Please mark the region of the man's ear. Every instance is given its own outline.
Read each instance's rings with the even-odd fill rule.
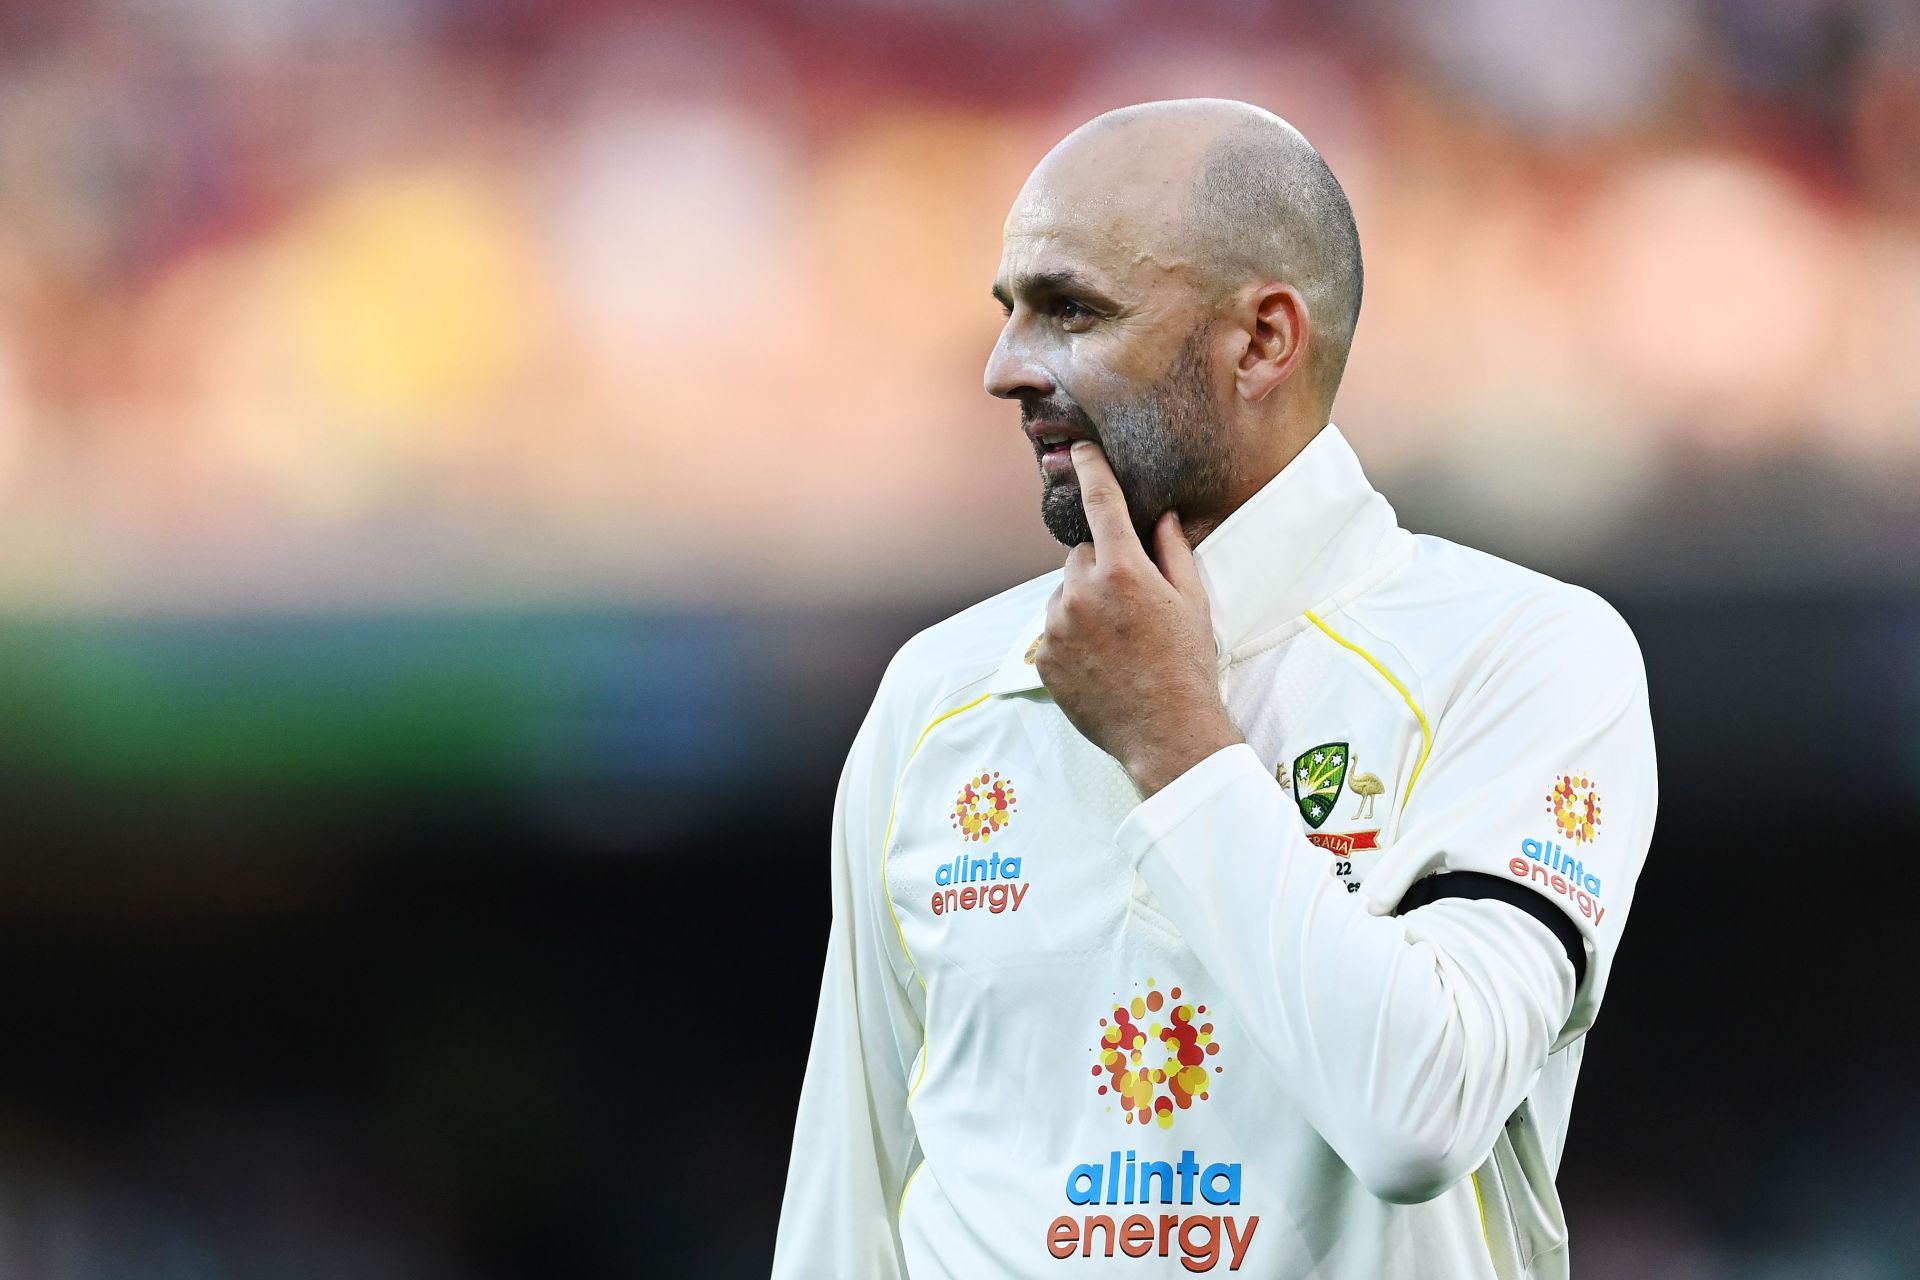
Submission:
[[[1243,400],[1258,404],[1303,367],[1310,334],[1308,305],[1300,291],[1291,284],[1267,283],[1252,290],[1243,303],[1242,318],[1247,327],[1247,343],[1236,366],[1236,388]]]

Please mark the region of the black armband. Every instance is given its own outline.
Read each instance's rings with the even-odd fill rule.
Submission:
[[[1585,942],[1573,922],[1541,895],[1516,882],[1485,873],[1469,871],[1451,871],[1433,874],[1418,881],[1408,889],[1395,913],[1399,916],[1443,898],[1490,899],[1506,902],[1526,912],[1546,925],[1562,943],[1573,966],[1577,989],[1586,974]]]

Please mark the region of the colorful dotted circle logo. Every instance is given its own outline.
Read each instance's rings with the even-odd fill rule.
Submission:
[[[1017,812],[1015,790],[1012,782],[994,771],[970,777],[961,788],[952,813],[952,825],[967,841],[984,842],[1010,825],[1012,815]]]
[[[1220,1048],[1213,1022],[1206,1020],[1207,1005],[1182,1002],[1182,990],[1177,986],[1162,994],[1149,978],[1146,992],[1114,1007],[1111,1016],[1098,1019],[1101,1030],[1092,1075],[1099,1081],[1098,1094],[1118,1099],[1128,1123],[1154,1124],[1171,1129],[1177,1112],[1208,1099],[1216,1077],[1225,1071],[1216,1061]]]
[[[1567,774],[1557,779],[1547,797],[1548,811],[1562,836],[1581,844],[1595,842],[1602,822],[1600,800],[1590,780],[1583,776]]]

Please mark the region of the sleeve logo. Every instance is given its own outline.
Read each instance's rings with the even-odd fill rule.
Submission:
[[[1509,858],[1508,870],[1515,878],[1539,885],[1544,891],[1566,898],[1579,913],[1599,926],[1608,908],[1601,904],[1602,882],[1597,865],[1591,870],[1582,858],[1570,855],[1566,848],[1595,843],[1601,823],[1601,802],[1589,778],[1571,773],[1559,776],[1547,796],[1547,811],[1555,823],[1555,834],[1567,844],[1556,843],[1553,837],[1545,839],[1524,838],[1520,843],[1521,855]]]
[[[1576,774],[1563,774],[1556,780],[1546,798],[1547,809],[1562,837],[1577,844],[1587,844],[1596,842],[1602,820],[1600,799],[1590,779]]]

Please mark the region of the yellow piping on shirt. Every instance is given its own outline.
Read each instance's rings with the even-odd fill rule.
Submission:
[[[891,898],[886,872],[886,861],[901,788],[904,784],[906,770],[931,732],[943,722],[977,706],[991,697],[989,693],[961,706],[949,710],[936,717],[924,727],[907,759],[903,764],[890,808],[881,848],[881,884],[900,944],[924,990],[926,981],[920,975],[904,936],[904,931]]]
[[[924,1170],[927,1162],[924,1158],[912,1173],[904,1184],[896,1214],[896,1222],[904,1216],[904,1205],[907,1194],[916,1180]]]
[[[1400,807],[1403,811],[1431,752],[1432,732],[1428,719],[1405,685],[1385,666],[1368,651],[1339,634],[1311,610],[1305,610],[1304,617],[1336,643],[1359,656],[1398,692],[1417,719],[1423,735],[1423,744],[1421,753],[1403,795]]]
[[[1470,1177],[1476,1201],[1483,1238],[1486,1243],[1491,1257],[1492,1250],[1483,1197],[1478,1178],[1478,1174],[1476,1170]]]
[[[901,768],[883,837],[880,858],[880,869],[882,889],[901,947],[925,993],[926,984],[908,947],[896,908],[892,902],[887,876],[887,857],[901,789],[904,785],[906,770],[931,732],[942,723],[987,701],[993,694],[987,693],[970,702],[942,713],[926,725]],[[927,1029],[923,1018],[923,1042],[919,1071],[908,1093],[909,1104],[924,1078],[928,1055]]]

